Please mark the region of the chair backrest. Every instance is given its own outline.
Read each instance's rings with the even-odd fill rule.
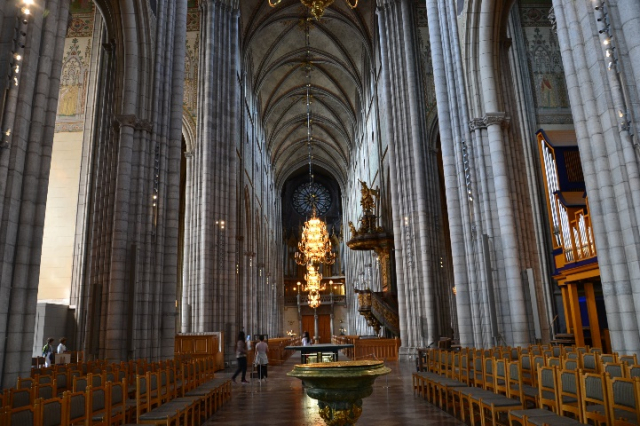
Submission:
[[[592,353],[581,353],[581,370],[588,372],[593,372],[598,373],[598,362],[597,355]]]
[[[42,426],[57,426],[62,424],[66,424],[67,412],[69,406],[68,402],[68,398],[65,394],[62,398],[52,398],[42,401]]]
[[[105,386],[89,386],[87,389],[87,416],[91,418],[92,417],[98,414],[105,413],[107,406],[107,394]]]
[[[73,392],[84,392],[88,386],[88,382],[87,377],[74,377],[73,382]]]
[[[566,415],[570,414],[580,421],[582,420],[582,410],[580,404],[581,399],[579,371],[575,370],[568,370],[558,370],[558,401],[559,407],[558,414],[562,415]]]
[[[494,359],[491,356],[483,358],[482,366],[483,364],[484,383],[484,389],[494,389],[495,387]]]
[[[123,424],[125,419],[126,391],[126,379],[125,381],[116,383],[108,382],[106,388],[108,401],[107,406],[109,407],[105,424],[109,425],[114,424]]]
[[[606,382],[603,374],[587,373],[581,374],[580,383],[582,415],[584,423],[589,423],[589,420],[593,420],[598,424],[601,422],[609,423],[610,419],[610,414],[608,403],[608,399],[606,387]]]
[[[547,366],[554,366],[560,368],[562,363],[561,364],[561,359],[558,357],[550,357],[548,358],[547,359]]]
[[[638,355],[635,354],[631,355],[625,355],[619,356],[619,362],[625,364],[632,365],[636,365],[637,363],[637,356]]]
[[[598,354],[599,355],[603,353],[602,348],[591,348],[590,351],[592,353]]]
[[[79,423],[87,419],[87,415],[86,411],[87,407],[87,398],[85,390],[81,391],[67,392],[66,395],[69,401],[69,411],[68,418],[71,424],[75,424]]]
[[[35,379],[30,377],[26,378],[21,378],[19,377],[17,381],[17,388],[20,389],[27,389],[32,387],[35,382]]]
[[[626,376],[630,378],[636,377],[640,377],[640,365],[631,365],[626,367],[627,371],[627,372]]]
[[[9,406],[12,408],[18,408],[28,406],[32,404],[34,400],[34,389],[9,389]]]
[[[507,360],[503,359],[495,359],[494,362],[495,371],[494,376],[494,391],[499,394],[508,395],[508,384],[506,366]]]
[[[460,356],[460,371],[459,375],[458,380],[468,385],[469,385],[470,381],[469,366],[469,357],[468,353],[462,353]]]
[[[565,359],[564,363],[563,364],[563,369],[568,370],[578,370],[578,364],[577,360],[573,359]]]
[[[474,368],[473,371],[473,375],[474,385],[478,387],[484,387],[483,361],[483,357],[476,354],[473,360],[473,364]]]
[[[619,424],[621,425],[634,424],[640,419],[640,378],[629,379],[623,378],[612,378],[606,377],[608,404],[610,410],[611,420],[611,425],[615,426]]]
[[[609,377],[614,378],[624,378],[625,376],[625,372],[624,365],[620,363],[608,363],[603,365],[603,371],[609,375]]]
[[[551,348],[554,357],[561,357],[562,353],[562,347],[560,346],[554,346]]]
[[[533,376],[534,375],[531,362],[531,356],[527,353],[522,353],[519,360],[521,368],[522,376],[521,378],[523,382],[528,385],[533,385],[536,380]]]
[[[525,397],[523,387],[522,375],[521,366],[518,361],[514,361],[507,364],[507,386],[508,392],[507,396],[511,398],[516,398],[520,400],[524,405]]]
[[[575,360],[577,361],[579,357],[579,354],[576,352],[567,352],[565,355],[565,360]]]
[[[539,393],[538,395],[540,408],[548,408],[557,414],[559,406],[558,400],[557,377],[557,371],[556,367],[551,367],[543,366],[538,369],[538,389]]]
[[[32,405],[14,408],[5,408],[7,409],[5,420],[7,425],[16,426],[26,426],[39,425],[42,423],[41,414],[40,400],[36,399]]]
[[[45,384],[41,385],[37,385],[36,391],[36,395],[38,398],[47,399],[53,398],[56,394],[54,387],[50,384]]]
[[[600,361],[602,364],[607,363],[613,363],[618,362],[617,359],[617,355],[615,354],[601,354],[600,356],[599,354],[600,360]]]
[[[67,390],[69,382],[69,372],[66,371],[62,372],[63,371],[56,373],[55,379],[56,381],[56,390],[57,392]]]
[[[587,348],[585,347],[576,347],[576,352],[580,354],[583,354],[588,352]]]

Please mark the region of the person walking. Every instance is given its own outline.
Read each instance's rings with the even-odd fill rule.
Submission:
[[[256,354],[254,363],[258,368],[258,372],[259,380],[265,380],[265,382],[267,378],[268,356],[268,344],[264,340],[264,335],[259,335],[259,341],[255,347]]]
[[[246,379],[247,361],[247,348],[245,340],[245,334],[242,330],[238,335],[238,338],[236,344],[236,357],[238,366],[237,369],[232,377],[232,380],[235,384],[236,378],[241,372],[241,383],[249,383]]]
[[[54,338],[51,337],[47,339],[47,343],[44,346],[42,352],[42,356],[44,357],[45,363],[45,367],[50,367],[55,364],[54,363],[54,356],[55,350],[53,344],[54,346]]]
[[[66,352],[67,352],[66,341],[67,340],[66,337],[62,337],[59,341],[59,346],[58,344],[56,353],[58,354],[62,354]]]

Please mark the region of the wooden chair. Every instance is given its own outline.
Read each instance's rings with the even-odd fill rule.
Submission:
[[[603,364],[606,363],[617,363],[618,361],[618,359],[617,354],[613,353],[615,354],[603,354],[599,355],[600,362]]]
[[[19,426],[38,425],[42,424],[41,411],[40,404],[41,400],[37,399],[34,403],[26,406],[13,408],[9,406],[3,407],[0,416],[0,425],[5,426]]]
[[[87,393],[87,402],[86,413],[88,420],[88,425],[104,425],[107,417],[108,405],[108,400],[106,388],[103,386],[88,386],[86,393]]]
[[[17,408],[24,407],[32,405],[35,399],[35,390],[32,388],[28,389],[9,389],[5,397],[5,405],[13,409],[13,408]]]
[[[581,353],[580,358],[580,369],[585,372],[599,373],[599,367],[600,363],[596,354],[590,353]]]
[[[87,377],[74,377],[73,380],[72,391],[75,392],[82,392],[86,391],[88,385],[88,381]]]
[[[578,361],[575,359],[565,359],[563,362],[562,369],[564,370],[577,371],[578,369]]]
[[[492,391],[495,391],[495,376],[494,363],[494,359],[490,357],[485,357],[482,361],[483,366],[484,380],[484,389]]]
[[[636,365],[637,363],[637,356],[638,355],[635,354],[631,355],[625,355],[619,356],[619,362],[623,364],[632,365]]]
[[[620,363],[607,363],[602,366],[603,372],[607,374],[612,378],[625,378],[626,374],[625,365]]]
[[[611,416],[609,408],[606,381],[604,374],[585,373],[580,376],[580,396],[582,415],[582,421],[587,423],[591,420],[597,425],[608,424]]]
[[[607,393],[610,418],[607,426],[626,426],[637,425],[640,418],[640,378],[629,379],[621,378],[607,378],[606,382],[607,386]]]
[[[542,355],[536,355],[532,357],[532,376],[536,381],[538,376],[537,373],[538,369],[542,366],[546,366],[546,360],[544,356]],[[537,383],[534,382],[533,386],[537,386]]]
[[[68,424],[68,418],[69,402],[67,394],[60,397],[52,398],[45,400],[41,400],[41,410],[42,426],[55,426]]]
[[[68,403],[69,407],[68,412],[68,425],[85,425],[87,421],[87,395],[85,391],[79,391],[77,392],[66,392],[64,396],[68,398]]]
[[[626,365],[625,368],[626,372],[625,376],[629,378],[640,377],[640,365]]]
[[[32,388],[35,383],[36,383],[36,379],[32,377],[24,378],[18,377],[17,381],[17,385],[16,388],[19,389],[27,389]]]
[[[523,383],[532,386],[535,382],[534,375],[531,362],[531,356],[527,353],[522,353],[520,356],[521,373],[522,377],[521,378]]]
[[[561,358],[557,357],[550,357],[546,359],[546,365],[549,366],[553,366],[559,368],[561,368],[562,364],[562,362]]]
[[[508,396],[511,398],[519,399],[525,408],[529,405],[532,407],[538,407],[538,389],[529,385],[524,385],[522,378],[522,373],[520,364],[516,361],[507,363],[507,380]]]
[[[558,383],[558,399],[559,407],[558,414],[564,416],[568,414],[575,417],[576,420],[583,421],[582,412],[580,404],[581,400],[579,372],[576,370],[559,370],[557,379]]]
[[[541,367],[538,371],[538,407],[543,409],[546,408],[555,413],[559,413],[560,404],[559,403],[559,395],[557,377],[557,367]]]

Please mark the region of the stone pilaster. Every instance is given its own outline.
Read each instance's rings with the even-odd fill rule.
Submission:
[[[437,165],[436,158],[426,148],[426,135],[423,91],[420,80],[416,36],[412,16],[413,12],[411,2],[406,0],[378,1],[377,13],[379,20],[383,87],[379,90],[386,114],[389,144],[393,213],[393,228],[394,234],[401,337],[404,353],[409,353],[417,347],[423,347],[436,341],[444,334],[442,327],[449,328],[449,324],[439,324],[436,303],[438,272],[437,233],[435,229],[436,204],[428,201],[438,199],[437,183],[432,172]]]
[[[236,146],[239,135],[240,104],[239,77],[239,34],[238,5],[235,1],[208,0],[201,2],[200,51],[200,71],[199,75],[197,137],[190,164],[187,186],[189,190],[187,200],[189,216],[185,219],[185,267],[183,300],[183,310],[188,316],[188,322],[183,323],[183,331],[195,332],[224,331],[227,345],[225,352],[233,360],[235,336],[243,325],[237,323],[237,315],[245,301],[238,298],[236,269],[237,245],[238,163]]]

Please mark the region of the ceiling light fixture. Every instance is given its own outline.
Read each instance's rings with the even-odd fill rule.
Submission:
[[[308,8],[317,21],[324,15],[325,9],[333,4],[335,0],[300,0],[302,4]],[[355,9],[358,5],[358,0],[344,0],[346,5],[351,9]],[[268,0],[268,2],[271,7],[275,7],[279,5],[282,0]]]

